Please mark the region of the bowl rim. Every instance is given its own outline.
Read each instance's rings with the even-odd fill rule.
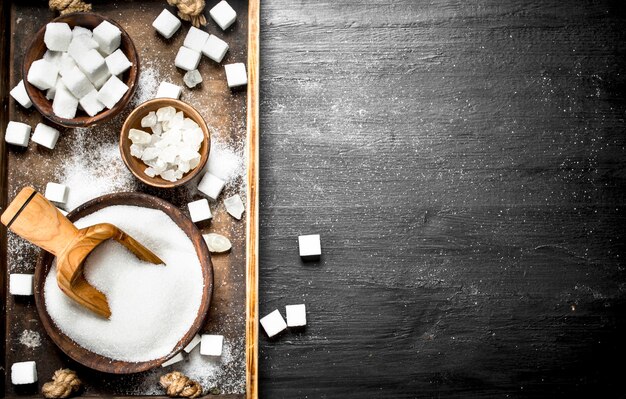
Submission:
[[[135,177],[148,186],[159,188],[173,188],[181,186],[194,179],[204,168],[208,160],[211,148],[211,133],[205,120],[195,107],[188,103],[177,99],[164,97],[149,100],[137,106],[127,117],[120,131],[119,144],[119,149],[124,163],[127,168]],[[207,148],[206,155],[202,154],[200,162],[194,169],[188,172],[180,179],[174,182],[171,182],[161,179],[163,182],[155,180],[131,167],[128,156],[124,150],[124,142],[130,142],[127,138],[127,134],[131,127],[129,122],[148,108],[153,106],[158,103],[163,107],[172,106],[179,111],[183,111],[186,115],[188,110],[192,117],[200,125],[203,132]]]
[[[34,279],[34,298],[38,315],[47,334],[59,349],[73,360],[85,366],[98,371],[113,374],[131,374],[146,371],[157,367],[180,352],[194,337],[203,327],[209,312],[214,286],[214,274],[211,256],[201,232],[197,227],[182,211],[172,204],[160,198],[148,194],[137,192],[120,192],[101,196],[86,202],[70,212],[67,216],[72,222],[109,206],[124,205],[144,207],[162,211],[185,233],[192,243],[198,257],[202,271],[204,285],[201,303],[193,323],[187,332],[179,341],[170,353],[160,358],[141,362],[130,362],[112,359],[92,352],[80,346],[58,328],[47,311],[45,303],[44,289],[45,281],[55,256],[44,250],[40,250],[36,265]]]
[[[116,21],[100,14],[89,12],[74,12],[61,15],[49,21],[45,24],[34,34],[29,46],[25,50],[22,62],[22,77],[27,94],[35,109],[45,118],[61,126],[72,128],[86,127],[109,120],[121,112],[126,106],[136,91],[140,72],[140,59],[133,40],[123,27]],[[32,50],[38,41],[43,41],[45,33],[46,25],[53,22],[64,22],[70,24],[73,17],[88,16],[92,16],[103,21],[107,21],[120,29],[122,37],[122,41],[127,41],[129,45],[129,51],[136,62],[129,69],[130,76],[129,77],[130,84],[129,89],[119,101],[114,108],[104,110],[92,117],[88,116],[83,120],[63,118],[56,115],[52,112],[48,113],[41,108],[37,101],[34,101],[30,92],[41,91],[27,81],[27,73],[30,68],[31,63],[27,65],[28,55]]]

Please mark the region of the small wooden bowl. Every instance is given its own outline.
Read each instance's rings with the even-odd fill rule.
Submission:
[[[92,30],[105,20],[118,27],[121,31],[121,43],[120,48],[132,64],[131,68],[124,73],[121,80],[130,88],[112,109],[106,109],[92,117],[88,115],[83,111],[78,110],[75,118],[71,119],[62,118],[54,114],[51,101],[46,98],[46,93],[27,82],[28,72],[33,62],[42,58],[47,49],[44,42],[45,26],[36,33],[24,56],[22,74],[26,91],[34,106],[43,116],[59,125],[72,128],[90,126],[110,119],[122,111],[134,94],[137,84],[140,66],[137,51],[130,37],[118,23],[111,19],[92,13],[77,12],[59,16],[50,22],[64,22],[72,27],[81,26]]]
[[[35,304],[41,321],[47,333],[54,343],[68,356],[79,363],[98,371],[115,374],[130,374],[148,370],[158,366],[181,350],[188,344],[203,325],[209,309],[213,287],[213,268],[208,248],[200,232],[193,222],[177,208],[168,202],[156,197],[145,194],[126,192],[105,195],[92,200],[78,207],[67,216],[72,222],[107,207],[117,205],[129,205],[160,210],[167,214],[191,240],[199,259],[202,269],[204,289],[198,313],[191,327],[178,343],[172,353],[162,358],[144,362],[128,362],[110,359],[81,347],[60,331],[51,318],[46,309],[44,294],[44,289],[46,278],[52,266],[54,255],[42,250],[38,258],[34,279]]]
[[[205,121],[199,113],[190,105],[182,101],[170,98],[157,98],[146,102],[140,105],[128,116],[121,129],[120,140],[119,144],[122,158],[125,164],[132,174],[147,185],[159,188],[171,188],[183,185],[191,180],[202,171],[207,162],[210,149],[210,133]],[[199,151],[201,158],[199,165],[185,174],[182,178],[174,182],[168,181],[158,176],[152,177],[148,176],[143,171],[148,167],[142,160],[135,157],[130,154],[130,146],[132,143],[128,137],[130,129],[137,129],[152,132],[147,128],[141,127],[141,119],[151,112],[167,106],[172,106],[178,111],[182,111],[185,116],[195,121],[201,128],[205,136],[204,140]]]

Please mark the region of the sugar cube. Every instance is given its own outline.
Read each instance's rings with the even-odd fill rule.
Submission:
[[[26,91],[25,86],[23,80],[19,80],[21,81],[10,91],[11,98],[12,96],[19,104],[25,108],[29,108],[33,105]]]
[[[306,325],[306,309],[305,304],[299,304],[297,305],[287,305],[286,309],[287,327],[301,327]]]
[[[72,31],[67,23],[51,22],[46,25],[44,37],[44,42],[46,46],[49,50],[56,51],[67,51],[70,43],[72,39]]]
[[[188,88],[193,88],[197,85],[203,81],[202,77],[198,70],[194,68],[194,70],[186,72],[183,78],[183,80],[185,84]]]
[[[197,222],[205,220],[208,220],[212,218],[212,216],[208,201],[204,199],[199,200],[188,203],[188,207],[190,215],[192,222]]]
[[[227,211],[230,215],[239,220],[240,220],[245,209],[241,198],[239,194],[236,194],[230,197],[229,197],[224,200],[224,204]]]
[[[72,37],[85,36],[91,39],[93,35],[91,30],[87,28],[79,26],[75,26],[72,30]]]
[[[9,286],[9,290],[12,295],[19,295],[26,296],[33,295],[33,288],[34,274],[23,274],[11,273],[10,276]]]
[[[203,234],[203,238],[208,247],[210,252],[215,253],[221,253],[229,251],[232,247],[232,244],[228,238],[222,235],[214,233],[209,233],[207,234]]]
[[[312,235],[303,235],[298,237],[299,247],[299,253],[302,258],[306,260],[311,260],[318,259],[321,255],[321,248],[320,235],[316,234]]]
[[[90,49],[85,53],[84,57],[75,60],[78,66],[92,82],[97,76],[101,75],[104,71],[108,71],[105,61],[101,54],[95,49]]]
[[[279,310],[275,310],[261,319],[260,318],[260,322],[266,333],[270,338],[285,330],[287,326]]]
[[[47,50],[44,54],[42,58],[47,61],[53,64],[59,68],[60,70],[60,62],[64,53],[66,52],[58,51]]]
[[[87,53],[91,50],[98,48],[98,44],[92,38],[85,35],[81,35],[73,38],[68,48],[67,53],[76,63],[81,59],[87,56]]]
[[[50,62],[40,58],[32,63],[28,72],[27,77],[28,82],[41,90],[46,90],[55,86],[58,74],[58,68]]]
[[[99,90],[108,80],[112,75],[109,72],[107,67],[103,68],[103,69],[98,71],[95,75],[91,76],[87,75],[88,77],[95,87],[95,88]]]
[[[65,204],[67,200],[68,194],[68,187],[62,184],[50,182],[48,182],[45,191],[45,197],[52,202],[59,204]]]
[[[101,103],[98,99],[98,92],[95,88],[80,99],[79,102],[83,109],[88,115],[93,117],[105,108],[104,104]]]
[[[167,367],[169,366],[177,363],[184,360],[184,358],[181,352],[179,352],[174,356],[160,365],[163,367]]]
[[[161,82],[158,88],[155,98],[170,98],[179,99],[182,91],[181,87],[168,82]]]
[[[216,23],[220,26],[222,30],[226,30],[229,27],[235,22],[236,18],[236,13],[234,9],[224,0],[215,6],[209,11],[210,15]]]
[[[117,75],[121,74],[130,68],[132,64],[128,59],[121,49],[118,49],[104,59],[106,63],[110,73],[113,75]]]
[[[196,51],[200,52],[210,35],[206,32],[193,26],[191,26],[184,40],[183,46]]]
[[[65,86],[62,82],[59,82],[56,87],[56,90],[53,102],[52,107],[54,114],[62,118],[71,119],[75,117],[78,106],[78,99],[74,97],[71,93]]]
[[[201,52],[193,50],[183,46],[181,46],[176,56],[175,61],[175,66],[184,70],[188,71],[192,70],[197,69],[201,56]]]
[[[247,85],[247,76],[245,66],[243,63],[225,64],[225,69],[227,80],[228,87],[231,88]]]
[[[114,107],[129,89],[128,86],[115,76],[113,74],[108,80],[101,88],[98,93],[98,100],[103,103],[106,107],[110,109]]]
[[[51,100],[51,101],[55,99],[54,98],[56,93],[56,87],[55,87],[48,89],[46,92],[46,99]]]
[[[224,180],[208,172],[207,171],[198,185],[198,190],[207,195],[210,199],[215,201],[221,192],[225,184]]]
[[[59,61],[59,75],[63,76],[73,70],[73,67],[77,66],[76,62],[74,60],[69,54],[70,53],[62,53],[61,57]]]
[[[201,338],[199,334],[196,334],[187,346],[185,346],[183,350],[187,353],[189,353],[201,342]]]
[[[33,141],[41,145],[53,150],[59,137],[59,130],[56,129],[42,123],[38,123],[34,131],[32,138]]]
[[[10,121],[7,126],[5,132],[5,140],[7,143],[19,146],[26,147],[28,146],[29,138],[30,138],[31,126],[24,123],[18,122]]]
[[[120,46],[121,42],[121,31],[119,28],[108,21],[105,20],[96,27],[93,31],[93,39],[99,44],[99,49],[106,54],[110,54],[114,51]]]
[[[91,82],[83,72],[75,65],[70,72],[61,77],[61,79],[66,88],[77,98],[79,99],[83,97],[95,89],[95,88]]]
[[[229,48],[228,44],[226,42],[214,35],[210,35],[208,39],[201,50],[204,55],[216,62],[221,62]]]
[[[221,356],[222,354],[223,343],[224,337],[220,335],[203,334],[201,339],[200,350],[200,355],[215,356]]]
[[[174,34],[181,26],[181,21],[174,15],[165,8],[154,21],[152,25],[163,37],[167,39],[171,38]]]
[[[36,383],[38,379],[36,365],[36,361],[27,361],[23,362],[17,362],[12,364],[11,369],[11,380],[12,384],[17,385],[31,384]]]

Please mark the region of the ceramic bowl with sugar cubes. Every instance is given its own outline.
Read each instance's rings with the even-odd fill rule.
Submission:
[[[119,113],[129,101],[136,88],[139,72],[139,58],[135,47],[130,37],[119,24],[108,18],[92,13],[73,13],[60,16],[44,26],[36,33],[32,42],[25,54],[23,65],[23,83],[27,94],[35,107],[43,116],[60,125],[68,127],[84,127],[108,120]]]

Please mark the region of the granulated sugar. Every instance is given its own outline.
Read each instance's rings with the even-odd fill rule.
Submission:
[[[131,101],[131,105],[135,107],[155,97],[161,78],[158,70],[151,65],[151,61],[143,61],[141,62],[148,63],[147,67],[143,65],[139,78],[136,91]]]
[[[245,161],[243,143],[236,145],[230,145],[213,136],[210,149],[209,156],[205,169],[223,180],[228,184],[236,183],[237,179],[241,179],[245,171]]]
[[[128,233],[154,252],[165,262],[166,266],[149,264],[140,260],[121,245],[110,240],[97,247],[87,259],[85,265],[85,276],[89,282],[106,295],[112,314],[110,320],[103,319],[77,304],[59,290],[56,280],[56,267],[52,268],[46,280],[44,291],[46,307],[55,324],[76,343],[87,349],[113,359],[135,362],[152,360],[171,353],[180,339],[192,325],[200,306],[203,289],[203,279],[200,263],[191,242],[182,230],[162,211],[131,206],[110,206],[78,220],[75,225],[80,228],[103,222],[112,223]]]
[[[21,334],[19,338],[19,343],[29,348],[38,348],[41,344],[41,338],[39,333],[35,331],[29,330],[24,330]]]

